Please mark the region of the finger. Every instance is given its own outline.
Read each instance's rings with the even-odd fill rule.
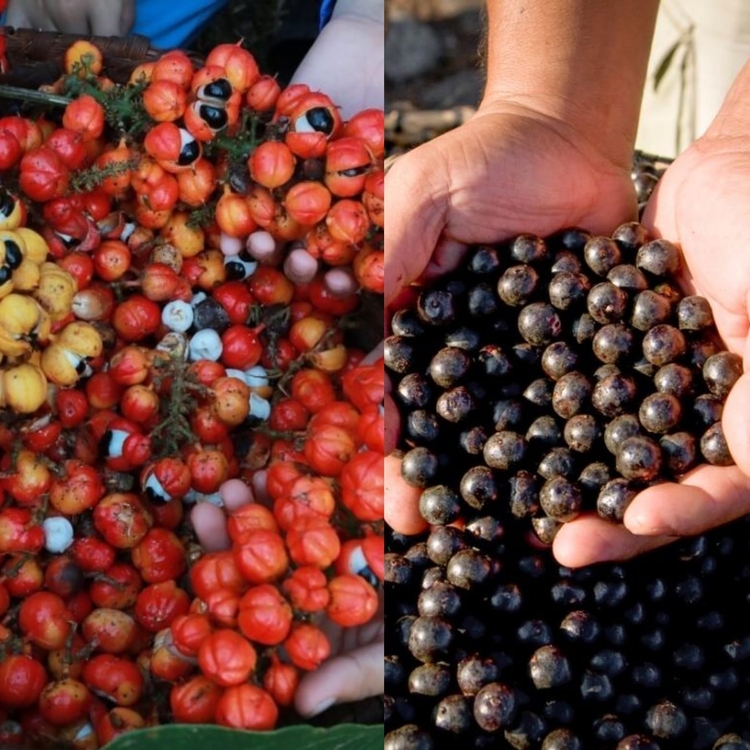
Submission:
[[[729,449],[736,464],[746,476],[750,476],[750,425],[747,419],[747,406],[750,402],[750,363],[746,354],[745,361],[746,374],[742,375],[733,387],[728,396],[723,410],[722,425]]]
[[[627,528],[634,533],[644,535],[667,534],[675,536],[686,536],[698,534],[747,514],[750,509],[750,480],[737,466],[721,467],[706,465],[698,468],[686,476],[680,484],[668,483],[651,487],[639,494],[632,502],[625,513],[624,522]]]
[[[426,529],[428,525],[419,513],[419,504],[420,490],[409,485],[403,480],[400,469],[401,463],[400,459],[394,455],[387,455],[384,460],[385,513],[384,514],[385,520],[396,532],[408,535],[418,534]]]
[[[191,513],[191,521],[201,544],[207,551],[217,551],[229,549],[231,545],[226,528],[226,517],[222,509],[208,502],[199,502],[193,509]]]
[[[124,0],[120,20],[120,34],[125,35],[129,33],[135,22],[135,17],[136,13],[135,8],[135,0]]]
[[[445,237],[441,237],[438,241],[427,266],[421,278],[426,283],[433,282],[436,278],[456,270],[460,265],[468,249],[467,245]]]
[[[553,552],[559,563],[567,567],[576,568],[599,562],[625,560],[674,541],[674,537],[664,536],[638,537],[623,526],[613,524],[594,515],[587,515],[578,518],[571,522],[564,524],[555,537],[553,544]]]
[[[434,164],[430,165],[429,151],[423,151],[429,144],[399,158],[386,175],[385,206],[388,227],[385,236],[385,304],[389,304],[404,287],[422,275],[428,264],[445,224],[444,210],[441,206],[445,199],[442,188],[431,184],[430,170],[434,171]]]
[[[242,480],[234,478],[226,481],[220,486],[219,493],[227,512],[230,514],[236,510],[250,503],[255,502],[255,496],[251,487]]]
[[[387,394],[384,401],[385,407],[385,439],[384,450],[386,455],[390,454],[395,448],[398,441],[400,430],[400,414],[392,398]]]
[[[383,688],[384,665],[383,667],[384,648],[383,643],[376,642],[356,649],[328,660],[316,671],[306,674],[301,681],[295,697],[295,706],[298,712],[304,716],[315,716],[335,704],[359,700],[381,693]]]

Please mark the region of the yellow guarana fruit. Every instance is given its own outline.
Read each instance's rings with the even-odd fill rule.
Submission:
[[[19,268],[13,271],[12,278],[13,289],[19,291],[31,291],[38,286],[41,274],[40,267],[41,266],[25,257]]]
[[[51,344],[41,352],[41,368],[50,382],[63,387],[75,386],[81,376],[86,373],[86,364],[84,358],[78,356],[58,344]]]
[[[13,358],[20,357],[29,354],[32,350],[32,346],[30,342],[23,338],[17,338],[8,334],[9,333],[0,327],[0,352],[5,356]]]
[[[37,301],[30,296],[16,293],[11,293],[0,301],[0,328],[12,338],[18,338],[23,337],[32,340],[46,341],[49,336],[51,328],[50,317]]]
[[[84,321],[74,321],[66,325],[63,329],[55,338],[55,344],[63,347],[79,357],[90,358],[99,356],[103,349],[103,342],[100,334],[94,326]]]
[[[32,364],[25,363],[0,371],[0,407],[6,407],[17,413],[30,414],[34,412],[42,406],[46,399],[48,384],[44,373],[40,368]]]
[[[49,253],[49,248],[47,243],[43,236],[37,232],[26,227],[20,227],[14,231],[23,239],[26,248],[25,253],[25,258],[39,266],[46,261]]]
[[[73,298],[77,290],[77,283],[72,275],[52,262],[44,262],[40,268],[41,274],[38,287],[33,292],[34,297],[50,315],[53,321],[64,318],[71,311]]]
[[[0,229],[8,229],[12,230],[18,228],[23,218],[24,214],[22,206],[19,200],[2,186],[0,186]]]

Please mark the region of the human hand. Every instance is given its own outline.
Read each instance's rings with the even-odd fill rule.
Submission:
[[[324,28],[293,76],[292,83],[306,83],[311,89],[324,91],[341,109],[342,116],[345,120],[363,109],[384,107],[384,12],[383,3],[370,0],[339,0],[331,20]]]
[[[617,224],[635,217],[636,208],[629,163],[617,163],[598,150],[596,143],[569,127],[526,106],[506,102],[486,105],[467,124],[398,158],[386,177],[386,210],[388,221],[385,244],[386,304],[394,303],[406,285],[420,279],[429,280],[457,266],[467,245],[500,242],[524,231],[545,236],[567,226],[581,226],[595,233],[609,233]],[[409,486],[400,477],[400,461],[392,455],[385,458],[385,519],[397,532],[415,534],[427,527],[418,512],[419,490]],[[395,407],[386,408],[391,449],[397,435]]]
[[[747,135],[747,113],[731,94],[707,134],[688,148],[667,170],[648,206],[643,222],[657,235],[681,244],[686,264],[685,290],[708,298],[719,331],[727,348],[743,357],[745,372],[727,397],[722,423],[725,436],[736,465],[727,467],[701,466],[688,474],[680,484],[671,483],[654,486],[637,495],[625,513],[624,526],[615,526],[593,517],[578,519],[562,528],[554,541],[554,552],[561,563],[574,567],[599,561],[625,559],[687,535],[698,534],[750,512],[750,431],[746,420],[750,404],[750,347],[749,343],[750,257],[744,251],[750,241],[748,210],[750,203],[750,139]]]
[[[57,31],[73,34],[89,34],[101,36],[119,36],[127,34],[133,24],[135,16],[135,0],[8,0],[6,25],[16,28],[30,28],[40,30]]]
[[[351,702],[379,694],[383,689],[384,621],[383,616],[383,597],[381,588],[379,611],[370,622],[360,627],[342,628],[327,619],[319,624],[328,637],[331,647],[331,657],[315,671],[306,673],[301,680],[295,696],[295,707],[300,714],[309,717],[319,714],[335,703]],[[191,520],[201,543],[208,552],[232,547],[226,529],[226,516],[221,508],[206,502],[198,504],[193,510]],[[227,512],[231,512],[249,503],[259,501],[271,502],[264,495],[263,487],[259,484],[252,488],[237,480],[232,480],[223,487],[221,492]]]

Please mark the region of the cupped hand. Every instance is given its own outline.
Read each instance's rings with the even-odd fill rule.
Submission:
[[[57,31],[72,34],[89,34],[101,36],[121,36],[127,34],[133,24],[135,16],[135,0],[9,0],[5,24],[15,28],[30,28],[38,30]]]
[[[686,264],[685,291],[700,294],[708,299],[719,331],[728,349],[742,356],[746,373],[750,373],[750,347],[748,343],[750,283],[750,144],[750,138],[735,128],[735,120],[724,110],[703,138],[693,144],[668,168],[648,206],[643,222],[657,235],[681,244]],[[723,413],[722,427],[736,465],[728,467],[700,466],[685,476],[680,484],[670,483],[651,487],[636,497],[626,512],[623,526],[617,527],[594,518],[578,519],[560,529],[554,544],[555,554],[564,565],[577,566],[599,561],[626,559],[684,536],[699,534],[750,512],[750,375],[745,373],[730,392]]]
[[[380,694],[383,689],[383,670],[384,636],[383,598],[381,589],[379,610],[371,621],[360,627],[342,628],[326,618],[319,624],[328,637],[331,647],[331,656],[318,669],[303,676],[295,695],[295,707],[301,715],[309,717],[319,714],[334,704],[354,701]],[[202,545],[207,551],[228,549],[232,546],[226,530],[226,514],[219,506],[204,502],[196,505],[191,514],[191,520]],[[261,484],[251,487],[238,478],[225,482],[220,491],[226,511],[230,513],[251,502],[271,503]]]
[[[629,163],[618,163],[599,151],[595,141],[585,138],[581,133],[526,106],[506,102],[483,106],[468,123],[398,158],[386,177],[385,206],[387,221],[385,245],[386,304],[395,304],[405,287],[412,282],[431,279],[456,267],[468,245],[500,242],[520,233],[531,232],[545,237],[568,226],[579,226],[595,233],[610,234],[619,223],[635,218],[636,208]],[[393,454],[385,459],[386,521],[399,533],[415,534],[427,527],[417,510],[419,492],[401,480],[399,459]],[[386,402],[390,449],[397,439],[397,410]]]

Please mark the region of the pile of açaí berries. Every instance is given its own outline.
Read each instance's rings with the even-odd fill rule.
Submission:
[[[678,477],[699,463],[731,464],[720,424],[723,401],[741,372],[741,359],[722,350],[706,300],[681,294],[675,280],[681,261],[679,250],[665,240],[652,241],[638,224],[627,224],[605,239],[573,229],[547,241],[523,235],[505,247],[475,247],[461,270],[421,293],[415,310],[400,310],[394,317],[385,355],[403,420],[404,478],[422,489],[420,510],[432,529],[418,538],[389,533],[386,560],[386,750],[437,748],[457,740],[469,746],[551,750],[689,748],[712,750],[749,749],[750,617],[750,546],[745,521],[622,565],[601,565],[576,571],[559,566],[548,552],[529,540],[530,520],[538,537],[549,542],[561,524],[589,509],[617,522],[635,492],[653,482]]]

